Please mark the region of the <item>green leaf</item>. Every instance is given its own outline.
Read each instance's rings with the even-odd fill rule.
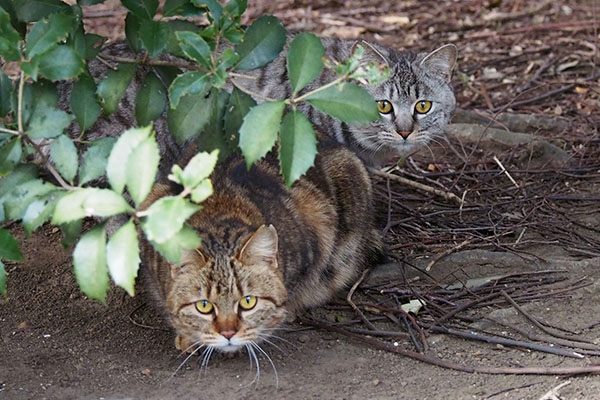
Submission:
[[[212,173],[216,164],[218,157],[219,150],[215,150],[210,153],[202,152],[197,154],[191,159],[183,170],[181,180],[181,184],[186,188],[192,188],[198,185]]]
[[[174,236],[180,230],[187,219],[200,209],[200,207],[191,203],[183,198],[178,196],[164,197],[152,204],[146,211],[147,216],[142,223],[143,230],[148,240],[159,243],[163,243]]]
[[[0,118],[4,118],[8,113],[11,109],[11,101],[10,99],[12,90],[13,90],[12,82],[8,76],[0,69]]]
[[[116,110],[121,99],[125,93],[129,85],[135,74],[135,64],[128,64],[124,63],[119,65],[117,70],[110,70],[98,86],[97,93],[101,100],[101,104],[106,114],[110,115]]]
[[[261,16],[247,29],[242,42],[234,48],[240,56],[240,60],[237,69],[254,69],[265,65],[278,56],[285,44],[286,40],[286,32],[278,19],[272,16]]]
[[[376,103],[368,92],[364,89],[352,83],[345,83],[342,85],[337,85],[311,95],[306,100],[317,109],[331,116],[350,124],[355,123],[367,123],[380,118]]]
[[[15,61],[20,60],[21,56],[18,43],[21,39],[21,37],[11,24],[11,19],[9,14],[0,6],[0,57],[4,58],[5,61]]]
[[[22,22],[32,22],[37,21],[47,16],[52,13],[68,10],[69,5],[60,0],[19,0],[12,3],[14,3],[17,16]]]
[[[122,5],[128,9],[135,15],[140,18],[151,20],[155,14],[158,6],[158,0],[121,0]]]
[[[49,193],[38,200],[36,200],[29,204],[22,218],[22,222],[26,232],[29,235],[48,220],[49,220],[59,199],[66,194],[66,192],[57,190]]]
[[[179,20],[173,20],[166,23],[169,25],[170,31],[169,38],[165,52],[180,57],[186,57],[185,53],[181,50],[176,34],[177,32],[182,31],[199,32],[203,29],[189,21]]]
[[[281,125],[280,138],[279,155],[281,171],[287,186],[289,187],[313,165],[317,152],[317,145],[316,134],[309,120],[300,112],[294,110],[284,117]]]
[[[170,32],[170,29],[167,23],[160,21],[140,21],[140,38],[143,48],[147,50],[150,56],[154,57],[163,52],[167,45]]]
[[[38,170],[34,165],[28,164],[18,165],[9,175],[0,178],[0,201],[1,203],[7,194],[8,194],[25,182],[35,179],[38,175]]]
[[[287,66],[288,74],[294,93],[298,93],[302,89],[319,75],[323,67],[322,57],[324,56],[325,51],[320,39],[314,35],[309,33],[301,33],[295,37],[291,43],[287,56]]]
[[[130,13],[128,13],[125,19],[125,29],[126,39],[129,45],[134,52],[140,52],[142,49],[142,44],[140,36],[140,32],[141,20],[134,15]]]
[[[166,17],[174,16],[193,17],[198,17],[204,14],[204,11],[196,7],[192,4],[190,0],[166,0],[163,9],[163,16]]]
[[[101,112],[101,108],[97,101],[96,94],[96,86],[93,80],[88,77],[82,77],[73,85],[69,100],[70,107],[81,129],[82,133],[89,129],[92,126],[99,116]]]
[[[52,221],[53,224],[61,224],[83,219],[84,217],[91,216],[106,217],[126,212],[133,211],[122,196],[109,189],[87,188],[82,188],[71,191],[59,200],[54,211]]]
[[[137,207],[145,200],[151,189],[154,183],[160,159],[158,145],[153,134],[141,142],[135,147],[131,153],[127,162],[126,173],[126,182],[129,193]]]
[[[73,184],[73,181],[77,172],[79,158],[77,150],[72,140],[67,135],[61,135],[51,143],[51,157],[58,171],[69,183]]]
[[[99,4],[104,2],[106,0],[78,0],[77,3],[81,6],[87,6]]]
[[[211,49],[202,36],[194,32],[180,31],[181,32],[174,32],[180,47],[187,57],[198,62],[201,65],[207,68],[211,68]]]
[[[68,42],[73,48],[76,53],[82,58],[86,60],[90,60],[96,57],[98,53],[99,53],[106,38],[99,35],[93,34],[85,34],[82,26],[80,26],[70,39]]]
[[[223,129],[224,119],[228,112],[228,103],[230,96],[225,90],[220,90],[213,88],[208,99],[211,112],[207,124],[195,141],[199,151],[211,151],[216,149],[220,150],[218,156],[219,160],[223,160],[236,151],[238,142],[237,137],[237,130],[233,137],[227,137]]]
[[[33,84],[25,84],[23,92],[23,121],[27,127],[32,115],[37,113],[42,114],[47,110],[41,111],[40,110],[47,108],[55,109],[58,102],[58,93],[56,85],[49,81],[41,79]],[[15,87],[12,103],[13,110],[17,110],[18,106],[16,89]]]
[[[198,185],[193,189],[191,193],[191,197],[192,201],[196,203],[200,203],[207,199],[211,195],[213,194],[213,188],[212,183],[209,179],[205,179]]]
[[[83,235],[75,247],[73,254],[74,273],[77,281],[81,289],[87,296],[104,303],[109,287],[109,282],[108,271],[106,261],[106,234],[105,227],[102,225],[91,230]]]
[[[234,88],[231,94],[224,118],[224,127],[225,133],[229,141],[234,143],[237,147],[239,131],[242,125],[243,119],[252,107],[256,106],[256,102],[252,97],[238,89]]]
[[[225,5],[224,9],[224,13],[230,15],[234,17],[238,17],[242,15],[245,11],[247,7],[247,0],[229,0],[227,4]]]
[[[15,139],[9,140],[0,146],[0,176],[8,175],[14,168],[16,164],[20,161],[22,154],[21,137],[16,137]]]
[[[65,112],[63,111],[43,106],[40,108],[36,108],[27,127],[26,132],[28,136],[35,139],[44,138],[52,138],[61,135],[70,123],[73,117]]]
[[[192,2],[196,7],[200,7],[207,6],[214,20],[218,25],[220,21],[223,10],[223,8],[220,3],[216,0],[192,0]]]
[[[252,164],[264,156],[272,148],[276,141],[285,104],[282,100],[277,102],[269,102],[260,104],[252,108],[246,116],[240,129],[240,137],[239,144],[249,169]]]
[[[138,126],[144,126],[149,124],[160,116],[165,111],[167,103],[167,97],[166,90],[160,79],[153,72],[149,72],[146,76],[136,95],[135,115]]]
[[[183,143],[197,136],[202,130],[208,121],[210,116],[210,104],[202,93],[198,95],[187,95],[182,97],[178,105],[175,109],[169,108],[167,112],[167,117],[168,127],[170,132],[178,143]]]
[[[152,131],[151,125],[140,128],[133,128],[126,131],[122,134],[114,145],[109,157],[106,170],[109,182],[114,191],[120,194],[123,190],[126,182],[127,167],[127,162],[133,150],[143,141],[151,135]]]
[[[63,238],[61,242],[63,248],[67,248],[74,245],[81,234],[82,230],[82,226],[83,224],[81,219],[60,225],[63,234]]]
[[[208,76],[205,72],[197,71],[188,71],[176,77],[169,88],[169,93],[171,105],[171,109],[174,109],[178,107],[181,97],[187,95],[196,95],[199,97],[203,97],[203,96],[209,88],[209,83]]]
[[[164,257],[170,262],[176,264],[181,264],[181,249],[195,249],[199,247],[202,241],[193,228],[186,224],[184,224],[181,230],[177,232],[174,236],[161,243],[151,241],[152,246]]]
[[[106,247],[107,262],[110,275],[115,283],[127,291],[129,295],[134,296],[134,287],[140,263],[138,238],[136,228],[131,218],[127,223],[120,227],[111,237]]]
[[[40,56],[40,62],[39,71],[41,75],[51,80],[63,80],[73,78],[77,76],[84,71],[85,64],[82,58],[70,47],[66,45],[59,45]]]
[[[40,179],[36,179],[25,182],[14,188],[4,200],[4,206],[7,218],[16,220],[21,219],[30,203],[47,194],[58,189],[55,185],[45,182]]]
[[[24,258],[19,248],[17,240],[15,239],[7,229],[0,228],[0,258],[3,259],[13,261],[23,261]]]
[[[29,59],[42,54],[54,47],[60,42],[66,39],[74,20],[73,16],[61,13],[57,13],[35,23],[29,32],[27,37],[25,57]]]
[[[0,294],[5,297],[7,297],[6,282],[6,272],[4,263],[0,260]]]
[[[23,61],[19,63],[21,69],[26,75],[30,77],[35,81],[37,81],[39,73],[39,68],[41,56],[36,56],[38,57],[35,57],[29,61]]]
[[[105,173],[109,155],[116,141],[116,138],[106,137],[107,138],[102,138],[95,141],[90,144],[83,156],[79,174],[79,184],[83,185],[101,176]]]

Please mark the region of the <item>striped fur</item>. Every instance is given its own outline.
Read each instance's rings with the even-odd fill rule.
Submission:
[[[234,156],[218,166],[212,177],[215,193],[203,203],[203,209],[187,220],[203,240],[199,249],[185,253],[183,267],[172,266],[156,253],[148,243],[143,246],[143,257],[152,277],[152,283],[162,302],[177,333],[176,346],[183,350],[202,344],[213,346],[223,351],[235,351],[252,341],[257,342],[286,318],[292,318],[300,311],[326,303],[338,291],[351,283],[362,269],[378,261],[382,253],[382,241],[379,233],[374,229],[371,182],[363,164],[353,153],[338,144],[323,143],[315,166],[289,189],[284,186],[278,171],[276,157],[271,155],[248,170],[240,156]],[[163,196],[178,193],[174,187],[158,183],[150,196],[149,203]],[[215,312],[207,315],[199,313],[194,306],[195,302],[206,299],[215,305]],[[257,305],[249,312],[239,309],[239,300],[249,295],[258,297]],[[229,341],[221,334],[224,328],[236,332]]]

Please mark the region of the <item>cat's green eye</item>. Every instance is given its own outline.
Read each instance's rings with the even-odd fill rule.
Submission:
[[[241,308],[244,310],[250,310],[256,306],[257,302],[257,297],[255,296],[246,296],[241,299],[239,303]]]
[[[203,314],[208,314],[212,312],[214,308],[213,304],[210,302],[206,300],[200,300],[195,303],[195,308],[196,306],[197,311]]]
[[[424,114],[430,111],[432,105],[431,101],[425,100],[423,100],[416,103],[415,107],[415,111],[420,114]]]
[[[382,114],[388,114],[392,112],[393,111],[393,107],[391,103],[389,101],[385,100],[379,100],[378,102],[377,100],[378,111]]]

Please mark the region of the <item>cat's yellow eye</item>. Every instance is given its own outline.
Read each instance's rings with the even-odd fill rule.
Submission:
[[[431,108],[432,104],[431,101],[425,100],[423,100],[416,103],[415,107],[415,111],[420,114],[424,114],[428,112]]]
[[[257,302],[257,297],[255,296],[245,296],[239,301],[240,307],[244,310],[250,310],[256,306]]]
[[[213,304],[210,302],[206,300],[200,300],[195,303],[195,308],[196,306],[197,311],[203,314],[208,314],[212,312],[214,308]]]
[[[389,101],[385,100],[379,100],[378,102],[377,100],[378,111],[382,114],[388,114],[392,112],[393,108],[392,104]]]

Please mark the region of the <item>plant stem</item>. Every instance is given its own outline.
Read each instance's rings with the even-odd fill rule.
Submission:
[[[47,156],[43,153],[39,144],[34,141],[26,135],[22,135],[23,139],[34,148],[36,152],[42,159],[43,164],[45,165],[48,170],[60,185],[62,187],[67,190],[74,190],[78,188],[71,185],[64,180],[60,174],[49,160]]]
[[[15,130],[8,129],[3,127],[0,127],[0,132],[2,132],[15,135],[20,135],[20,132]]]
[[[289,104],[295,104],[299,102],[303,101],[310,96],[311,96],[319,92],[327,89],[338,84],[348,78],[347,77],[346,75],[339,77],[333,81],[318,88],[308,92],[301,96],[296,98],[293,98],[289,100]]]
[[[279,101],[279,100],[267,97],[249,90],[240,85],[237,81],[232,78],[230,78],[230,82],[237,88],[243,92],[253,97],[255,97],[265,101],[269,101],[273,102],[275,101]]]
[[[18,92],[18,130],[19,134],[23,134],[24,133],[23,124],[23,115],[22,111],[23,103],[22,105],[23,92],[25,76],[24,72],[21,69],[20,78]]]

